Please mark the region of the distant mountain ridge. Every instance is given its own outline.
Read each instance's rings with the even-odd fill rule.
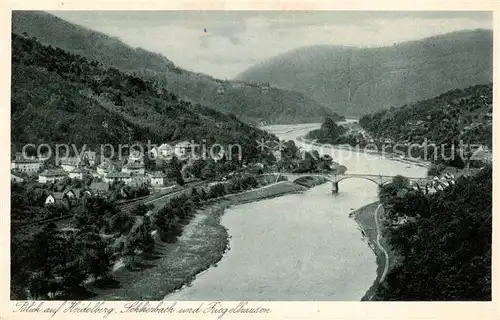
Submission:
[[[234,114],[243,120],[252,123],[259,123],[263,121],[270,123],[319,122],[327,116],[339,119],[341,118],[320,103],[301,93],[262,85],[245,85],[239,82],[218,80],[206,75],[185,70],[176,66],[173,62],[160,54],[149,52],[140,48],[135,49],[125,44],[118,39],[68,22],[45,12],[25,11],[14,11],[12,17],[12,32],[19,34],[25,33],[44,44],[58,47],[72,53],[97,61],[105,66],[111,66],[128,73],[152,80],[174,93],[182,99],[194,103],[199,103],[219,111]]]
[[[430,98],[453,89],[461,89],[474,85],[492,82],[493,58],[493,34],[491,30],[478,29],[470,31],[460,31],[432,37],[420,40],[396,44],[390,47],[366,48],[335,46],[316,46],[300,48],[269,59],[250,68],[238,75],[235,79],[248,81],[267,82],[278,87],[294,90],[304,93],[338,113],[347,116],[358,116],[394,106],[395,107]]]

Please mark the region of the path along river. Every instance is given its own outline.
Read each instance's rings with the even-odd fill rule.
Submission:
[[[376,277],[375,255],[363,239],[355,221],[348,216],[351,211],[372,202],[377,201],[377,185],[370,181],[354,178],[340,182],[338,195],[332,195],[329,183],[311,189],[301,194],[294,194],[236,206],[228,209],[220,221],[228,230],[230,237],[230,249],[217,265],[198,275],[192,284],[166,297],[167,300],[360,300]],[[401,174],[414,177],[426,175],[426,168],[387,159],[374,155],[368,155],[342,150],[325,149],[336,161],[346,166],[349,173],[366,173],[388,175]],[[320,126],[319,124],[276,125],[263,128],[275,134],[281,139],[293,140]],[[313,146],[301,145],[307,150]]]

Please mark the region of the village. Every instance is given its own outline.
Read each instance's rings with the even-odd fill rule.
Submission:
[[[189,169],[197,157],[193,145],[190,141],[181,141],[173,147],[168,144],[163,144],[150,150],[148,155],[138,150],[130,150],[129,154],[123,159],[115,160],[106,159],[100,160],[96,152],[90,150],[84,151],[82,157],[65,157],[52,163],[44,157],[27,156],[18,151],[11,163],[11,181],[15,183],[25,183],[38,185],[53,191],[46,196],[43,204],[47,207],[63,207],[68,209],[75,200],[85,196],[108,198],[112,197],[112,189],[117,192],[119,199],[131,199],[153,193],[161,194],[169,192],[190,181],[197,180]],[[175,157],[179,163],[177,172],[170,172],[167,168],[171,159]],[[180,165],[179,159],[186,159],[185,163]],[[63,188],[51,187],[63,184]]]

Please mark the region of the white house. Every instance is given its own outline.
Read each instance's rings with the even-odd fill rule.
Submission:
[[[151,186],[156,186],[161,187],[159,186],[164,186],[165,180],[165,175],[161,171],[159,172],[154,172],[150,174],[150,182]]]
[[[47,197],[45,201],[45,206],[60,206],[69,207],[70,203],[68,199],[64,193],[60,192],[54,192]]]
[[[70,172],[77,168],[79,164],[80,160],[79,158],[75,157],[65,157],[67,158],[62,158],[60,161],[60,165],[64,171]]]
[[[12,170],[28,174],[29,175],[36,174],[39,170],[41,166],[41,162],[35,159],[16,159],[11,161],[11,168]]]
[[[80,168],[76,168],[69,172],[69,178],[74,179],[78,179],[82,180],[83,178],[83,172]]]
[[[68,176],[68,174],[66,171],[59,169],[52,169],[50,170],[46,170],[39,174],[38,178],[38,182],[41,183],[51,183],[56,182],[62,180]]]
[[[140,163],[129,163],[122,168],[122,172],[125,173],[132,175],[138,175],[143,176],[145,173],[145,169],[144,164]]]

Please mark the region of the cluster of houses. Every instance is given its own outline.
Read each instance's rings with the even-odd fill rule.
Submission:
[[[443,190],[455,184],[455,179],[454,175],[449,173],[445,173],[444,175],[440,177],[434,176],[430,182],[426,185],[422,187],[415,185],[412,186],[412,189],[417,190],[422,190],[426,194],[433,194]],[[399,216],[396,220],[392,222],[392,227],[397,227],[405,224],[409,222],[415,222],[417,218],[413,217],[409,217],[405,215]]]
[[[103,161],[96,166],[97,162],[96,152],[90,151],[85,151],[81,157],[65,157],[60,160],[56,168],[44,170],[40,172],[44,165],[44,159],[32,157],[26,157],[20,153],[16,154],[16,158],[11,161],[11,181],[20,182],[24,181],[23,176],[29,176],[38,175],[38,182],[42,184],[53,183],[60,181],[66,178],[83,180],[84,175],[89,175],[96,179],[108,184],[116,182],[123,182],[127,185],[140,185],[145,183],[155,187],[165,187],[168,183],[163,172],[146,172],[144,160],[144,154],[136,150],[132,150],[128,156],[125,164],[117,164],[110,161]],[[187,141],[182,141],[173,146],[167,144],[163,144],[159,147],[153,148],[150,152],[151,159],[158,162],[164,159],[169,159],[174,155],[181,158],[191,156],[194,149],[193,143]]]
[[[83,199],[87,197],[91,197],[100,196],[105,197],[108,193],[110,191],[110,187],[109,183],[103,182],[92,182],[89,188],[73,188],[69,187],[63,191],[59,192],[53,192],[48,195],[45,201],[45,206],[48,207],[54,206],[57,207],[62,207],[68,209]]]
[[[428,194],[432,194],[441,191],[450,186],[455,184],[455,178],[453,174],[452,174],[447,173],[440,177],[434,176],[430,183],[425,186],[425,193]]]

